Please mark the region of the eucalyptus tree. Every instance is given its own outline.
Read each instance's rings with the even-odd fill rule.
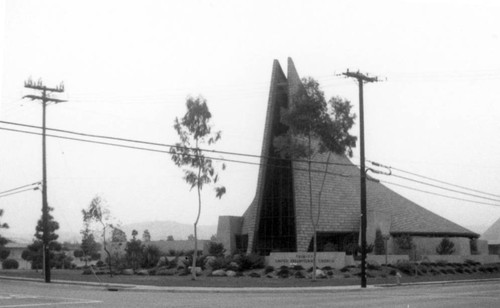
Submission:
[[[311,77],[302,79],[303,88],[291,99],[291,105],[281,110],[280,121],[288,128],[286,132],[274,138],[273,143],[276,150],[283,158],[299,160],[303,159],[307,160],[310,217],[313,229],[313,279],[316,279],[317,228],[319,223],[321,208],[321,197],[328,172],[328,163],[332,154],[346,154],[352,157],[352,149],[356,144],[357,138],[348,132],[354,124],[355,115],[351,113],[351,106],[349,101],[334,96],[327,102],[318,82]],[[326,151],[328,154],[320,191],[318,195],[318,208],[314,216],[312,185],[312,161],[315,155],[325,153]]]
[[[197,245],[197,225],[200,219],[202,203],[202,190],[205,185],[210,185],[214,186],[215,194],[216,198],[221,198],[226,192],[226,188],[218,184],[219,177],[214,160],[206,156],[203,148],[209,147],[221,139],[221,131],[212,132],[212,127],[210,122],[212,115],[209,110],[206,100],[202,97],[193,98],[189,97],[186,102],[187,111],[181,119],[175,118],[174,127],[181,141],[177,143],[170,150],[172,161],[179,167],[183,169],[184,174],[183,178],[190,187],[191,190],[195,188],[197,192],[198,200],[198,210],[194,226],[194,248],[192,264],[192,279],[196,280],[196,260],[198,248]],[[222,171],[226,168],[222,163]]]

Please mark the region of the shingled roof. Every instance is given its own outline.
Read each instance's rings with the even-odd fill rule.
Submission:
[[[360,187],[359,168],[355,165],[345,156],[328,153],[323,153],[313,157],[312,170],[313,207],[316,214],[324,172],[327,165],[328,170],[321,198],[321,207],[317,232],[359,232],[360,224]],[[367,181],[367,208],[369,213],[379,213],[386,217],[390,224],[389,232],[394,235],[404,233],[417,235],[453,236],[478,237],[478,235],[422,207],[391,190],[378,182]],[[278,62],[274,61],[269,100],[263,141],[261,165],[259,172],[256,196],[244,215],[242,234],[248,234],[248,250],[252,251],[255,246],[256,236],[259,226],[259,217],[262,207],[267,206],[263,202],[263,192],[270,179],[266,179],[267,158],[271,153],[273,136],[276,125],[275,121],[279,121],[279,109],[283,103],[278,101],[278,96],[287,93],[288,106],[292,103],[291,98],[302,86],[299,76],[291,59],[288,58],[288,77],[285,76]],[[294,162],[292,163],[293,185],[293,194],[297,243],[297,251],[306,251],[313,234],[309,206],[309,182],[306,162]]]
[[[491,225],[481,236],[481,240],[487,240],[489,244],[496,245],[500,244],[500,217],[496,222]]]

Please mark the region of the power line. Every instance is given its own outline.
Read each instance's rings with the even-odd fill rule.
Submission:
[[[62,139],[77,141],[104,145],[131,149],[140,150],[159,153],[163,153],[171,155],[170,151],[142,147],[132,146],[107,142],[90,140],[83,139],[79,138],[60,136],[56,135],[46,134],[47,137],[50,137]],[[294,167],[290,167],[276,164],[268,163],[262,163],[246,161],[217,157],[205,156],[205,158],[221,161],[228,162],[237,163],[260,166],[262,165],[285,168],[290,168],[297,171],[308,171],[307,169]],[[0,130],[10,131],[15,132],[36,135],[42,135],[40,133],[9,128],[0,127]],[[356,177],[358,176],[347,175],[338,173],[328,172],[328,174],[345,177]],[[326,171],[316,170],[311,170],[311,172],[316,173],[323,173]],[[188,156],[193,157],[198,157],[201,155],[192,154],[188,154]],[[269,160],[283,160],[280,158],[269,158]]]
[[[460,198],[450,196],[437,193],[429,191],[419,189],[391,182],[387,181],[379,180],[379,182],[400,187],[407,189],[416,191],[424,193],[438,196],[456,200],[462,201],[479,204],[486,205],[496,206],[500,206],[500,204],[496,204],[483,202]]]
[[[116,137],[92,134],[78,132],[67,130],[48,128],[46,128],[47,130],[57,132],[70,134],[87,137],[104,139],[134,143],[148,145],[172,148],[184,149],[188,149],[193,150],[194,148],[180,146],[168,144],[144,141],[125,138]],[[295,159],[291,159],[250,154],[226,151],[222,151],[209,149],[200,148],[201,151],[211,153],[256,158],[274,159],[288,161],[307,163],[307,160]],[[0,121],[0,123],[30,128],[41,129],[39,126],[25,124],[13,122],[5,121]],[[358,167],[353,164],[348,164],[332,162],[316,161],[313,160],[312,163],[319,164],[337,165],[341,166],[352,167]],[[51,137],[59,137],[55,135],[51,135]],[[24,130],[19,132],[25,132]]]
[[[500,202],[500,200],[481,196],[479,195],[463,192],[457,190],[444,187],[432,184],[417,180],[406,177],[393,174],[390,176],[392,176],[403,179],[404,180],[410,181],[424,185],[440,189],[457,193],[465,195],[483,199],[487,200]]]
[[[384,167],[398,171],[429,180],[439,183],[444,184],[455,187],[483,194],[488,195],[495,197],[499,197],[500,199],[500,195],[497,195],[486,192],[481,191],[454,184],[440,180],[425,176],[414,173],[390,166],[384,166]],[[378,163],[373,161],[368,161],[370,162],[376,166],[382,165]]]
[[[39,189],[38,185],[37,187],[29,188],[22,190],[9,193],[6,194],[0,193],[0,198],[16,194],[28,191],[34,190],[38,190]]]
[[[1,192],[0,191],[0,195],[6,193],[7,193],[21,189],[27,187],[32,186],[39,185],[42,183],[40,182],[36,182],[34,183],[25,185],[11,189]]]

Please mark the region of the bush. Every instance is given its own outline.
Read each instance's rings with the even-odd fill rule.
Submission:
[[[208,251],[209,255],[214,256],[221,256],[225,253],[226,249],[225,249],[223,244],[221,243],[213,242],[209,242],[208,247]]]
[[[349,271],[349,267],[347,266],[345,266],[339,270],[342,272],[344,272],[344,273]]]
[[[240,270],[245,271],[245,270],[256,269],[264,268],[264,259],[262,256],[255,254],[242,254],[244,255],[240,255],[240,256],[236,261],[240,267]]]
[[[436,253],[438,253],[440,255],[450,255],[454,253],[455,251],[454,247],[454,243],[449,240],[450,239],[446,237],[444,238],[443,238],[439,245],[436,248]]]
[[[260,278],[261,276],[259,273],[253,272],[249,274],[249,277],[256,278]]]
[[[102,267],[106,265],[105,264],[102,260],[100,260],[96,262],[96,266],[98,267]]]
[[[281,269],[277,272],[277,276],[281,278],[288,278],[290,274],[290,272],[288,268],[283,268]]]
[[[81,258],[85,255],[84,254],[83,250],[77,249],[78,250],[74,250],[73,255],[76,258]]]
[[[273,266],[266,266],[264,270],[265,275],[266,274],[270,274],[268,273],[274,272],[274,270],[275,270]]]
[[[19,264],[17,260],[11,259],[7,259],[2,262],[2,268],[5,269],[17,269],[19,268]]]
[[[414,275],[415,272],[413,264],[412,264],[409,262],[401,262],[397,264],[397,268],[400,269],[398,270],[408,275]]]
[[[394,238],[396,245],[401,249],[405,250],[409,250],[413,248],[413,241],[411,236],[407,234],[403,234]]]
[[[294,276],[296,278],[300,278],[298,279],[305,278],[305,275],[301,272],[299,271],[295,273]]]
[[[6,249],[2,247],[0,247],[0,260],[6,260],[10,254],[10,250],[8,249]]]
[[[382,233],[380,229],[377,229],[376,231],[374,245],[374,251],[375,255],[384,255],[385,253],[385,244],[384,239]]]
[[[295,265],[294,264],[293,269],[297,271],[304,270],[303,266],[301,265]]]
[[[158,246],[154,245],[149,245],[144,248],[143,253],[143,258],[142,267],[146,268],[150,268],[155,266],[157,265],[159,261],[161,256],[161,252]]]
[[[210,263],[211,268],[212,266],[212,270],[215,270],[224,269],[228,267],[231,261],[229,259],[222,256],[220,256],[216,258],[211,262]]]

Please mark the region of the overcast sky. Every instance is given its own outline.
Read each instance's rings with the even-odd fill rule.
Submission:
[[[42,78],[47,87],[65,82],[65,93],[57,96],[69,102],[48,106],[47,127],[171,144],[178,141],[172,122],[185,113],[185,98],[202,94],[208,100],[215,128],[223,131],[222,140],[215,149],[260,155],[273,59],[278,59],[285,71],[287,57],[292,57],[301,76],[311,76],[319,80],[327,96],[339,95],[352,101],[358,114],[358,89],[353,81],[334,76],[349,68],[385,78],[384,82],[370,84],[365,86],[366,158],[387,165],[496,195],[489,200],[437,190],[392,177],[385,180],[424,190],[497,205],[485,205],[449,199],[388,185],[392,189],[446,218],[479,232],[500,218],[500,179],[500,4],[495,1],[122,1],[48,1],[0,0],[0,43],[1,86],[0,120],[41,126],[41,103],[22,99],[23,95],[36,93],[23,88],[23,82],[30,76],[35,80]],[[48,183],[49,203],[63,232],[78,232],[81,227],[81,212],[96,194],[107,200],[113,215],[123,223],[151,220],[173,220],[192,224],[196,216],[196,195],[182,179],[182,173],[172,162],[169,155],[58,139],[48,139]],[[0,130],[0,192],[41,180],[41,137]],[[216,224],[219,215],[242,215],[254,197],[258,166],[230,163],[221,177],[229,192],[221,200],[215,199],[212,190],[205,189],[200,225]],[[41,192],[30,191],[0,199],[0,206],[5,212],[2,220],[11,226],[8,234],[32,234],[41,212]],[[352,162],[359,163],[357,148]]]

